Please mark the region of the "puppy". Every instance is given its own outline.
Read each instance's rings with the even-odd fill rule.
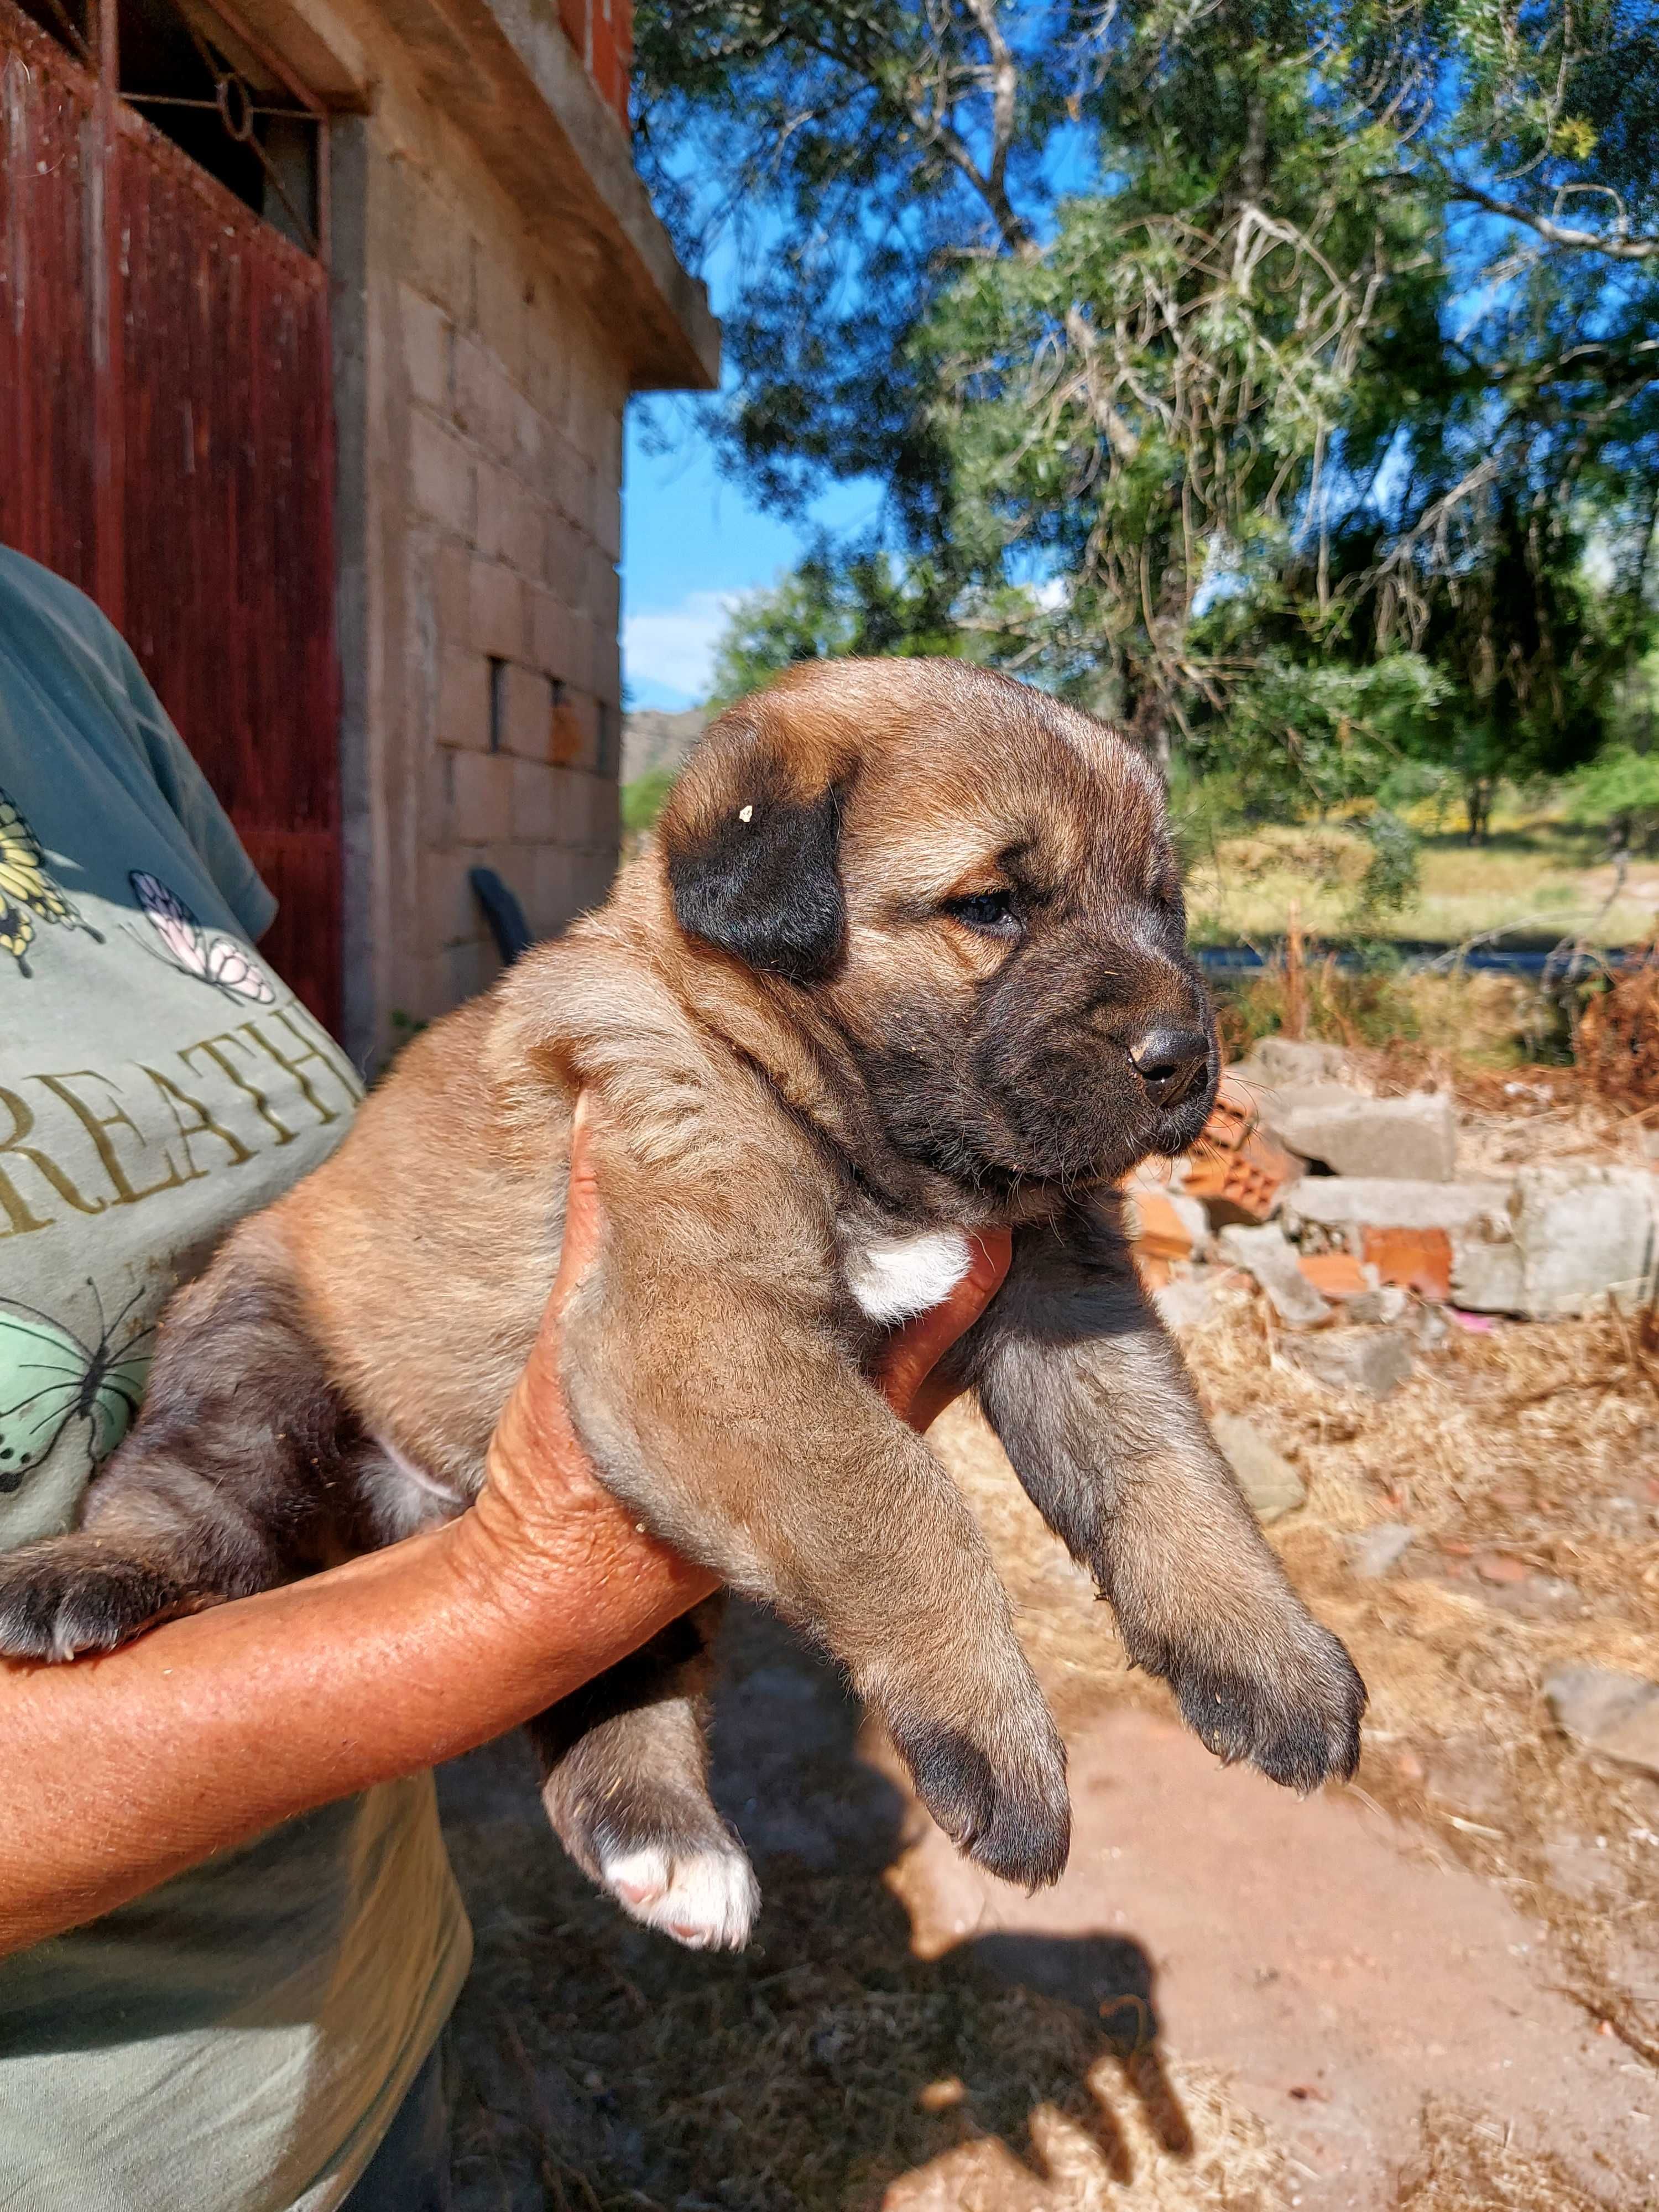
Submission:
[[[1110,1601],[1133,1661],[1165,1678],[1206,1745],[1303,1790],[1354,1768],[1365,1692],[1346,1652],[1294,1596],[1208,1432],[1184,1368],[1139,1288],[1121,1231],[1115,1182],[1146,1154],[1182,1152],[1206,1120],[1218,1071],[1156,775],[1103,726],[1026,687],[952,660],[803,665],[714,722],[677,785],[656,842],[622,875],[608,903],[410,1045],[331,1162],[237,1231],[167,1313],[140,1421],[89,1491],[82,1529],[0,1558],[0,1649],[47,1658],[109,1648],[173,1613],[258,1590],[461,1511],[480,1486],[490,1431],[531,1346],[558,1262],[573,1102],[587,1090],[608,1237],[562,1331],[571,1418],[603,1480],[659,1535],[800,1626],[837,1658],[888,1727],[924,1801],[956,1844],[998,1875],[1030,1886],[1057,1879],[1069,1848],[1064,1754],[975,1523],[939,1463],[869,1385],[864,1365],[883,1329],[936,1301],[966,1267],[965,1230],[1008,1224],[1015,1251],[1006,1285],[953,1354],[1036,1505]],[[637,1917],[695,1945],[741,1945],[758,1901],[746,1856],[708,1798],[702,1689],[712,1616],[707,1607],[534,1725],[550,1819],[573,1857]]]

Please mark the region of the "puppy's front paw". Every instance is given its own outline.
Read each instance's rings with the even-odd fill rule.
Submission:
[[[936,1720],[888,1714],[889,1729],[920,1794],[938,1824],[959,1850],[1001,1878],[1032,1891],[1059,1881],[1069,1856],[1071,1815],[1063,1743],[1033,1682],[1030,1695],[982,1732]]]
[[[1266,1623],[1228,1628],[1218,1620],[1202,1638],[1175,1645],[1152,1668],[1170,1680],[1185,1719],[1210,1750],[1228,1764],[1248,1759],[1276,1783],[1307,1794],[1329,1779],[1352,1778],[1360,1754],[1360,1722],[1367,1703],[1367,1691],[1345,1647],[1287,1593],[1285,1611]]]
[[[0,1652],[13,1657],[65,1662],[84,1653],[112,1650],[161,1619],[189,1608],[193,1601],[172,1577],[155,1566],[111,1550],[89,1534],[74,1534],[32,1544],[0,1559]]]

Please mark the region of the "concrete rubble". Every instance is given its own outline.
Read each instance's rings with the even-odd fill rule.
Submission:
[[[1449,1098],[1437,1093],[1416,1093],[1399,1098],[1370,1098],[1336,1083],[1291,1085],[1263,1093],[1258,1105],[1264,1131],[1290,1152],[1344,1176],[1397,1176],[1435,1182],[1449,1182],[1455,1174],[1455,1113]]]
[[[1587,1751],[1659,1778],[1659,1685],[1644,1678],[1592,1666],[1563,1668],[1545,1680],[1545,1693],[1556,1722],[1565,1734]]]
[[[1321,1330],[1337,1320],[1400,1333],[1419,1349],[1444,1339],[1444,1310],[1538,1321],[1583,1314],[1608,1300],[1627,1310],[1653,1298],[1659,1285],[1659,1172],[1573,1160],[1522,1166],[1510,1181],[1456,1178],[1455,1116],[1450,1097],[1431,1092],[1376,1100],[1337,1079],[1345,1063],[1340,1048],[1303,1040],[1267,1038],[1226,1078],[1206,1134],[1186,1158],[1129,1183],[1128,1227],[1152,1288],[1173,1290],[1206,1257],[1254,1279],[1287,1329]],[[1170,1300],[1170,1319],[1179,1321],[1195,1300],[1181,1295]]]
[[[1284,1349],[1289,1361],[1332,1391],[1357,1393],[1379,1400],[1389,1396],[1409,1377],[1414,1362],[1410,1338],[1402,1328],[1375,1326],[1350,1328],[1286,1340]]]
[[[1221,1257],[1253,1276],[1266,1293],[1279,1319],[1293,1326],[1314,1326],[1328,1319],[1331,1306],[1301,1268],[1297,1252],[1277,1226],[1249,1227],[1234,1224],[1221,1229],[1215,1242]]]
[[[1241,1415],[1220,1413],[1211,1423],[1213,1435],[1259,1521],[1265,1524],[1275,1521],[1305,1503],[1305,1486],[1295,1469],[1255,1424]]]

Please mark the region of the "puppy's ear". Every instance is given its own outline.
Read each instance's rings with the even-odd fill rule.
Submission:
[[[728,952],[757,970],[803,984],[820,980],[832,971],[842,952],[847,923],[838,864],[842,817],[851,763],[822,763],[816,776],[806,763],[785,761],[776,745],[750,726],[725,723],[712,729],[685,771],[665,812],[660,834],[676,919],[689,934]]]

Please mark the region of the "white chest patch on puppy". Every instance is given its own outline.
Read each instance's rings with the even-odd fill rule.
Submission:
[[[945,1229],[848,1244],[846,1261],[847,1282],[860,1306],[871,1319],[885,1326],[910,1318],[939,1303],[961,1279],[973,1261],[968,1237],[958,1229]]]

